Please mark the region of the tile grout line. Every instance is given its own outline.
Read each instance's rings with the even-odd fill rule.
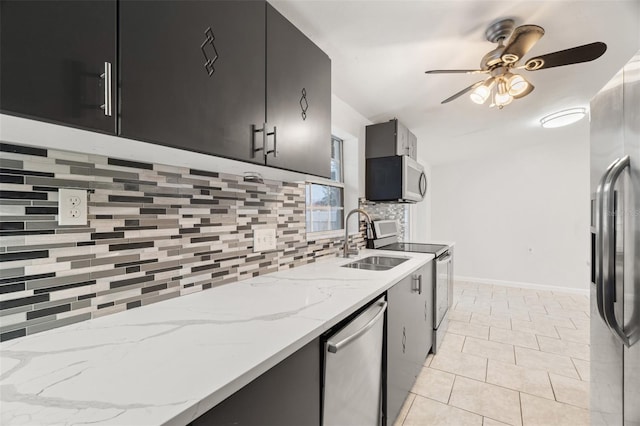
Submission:
[[[412,392],[411,391],[409,395],[414,395],[412,400],[402,420],[401,425],[405,425],[404,424],[409,414],[417,396],[417,394],[415,394]]]
[[[520,407],[521,422],[522,426],[526,426],[524,424],[524,419],[522,403],[522,392],[518,392],[518,395]]]
[[[554,400],[557,402],[561,402],[559,401],[558,401],[555,390],[553,383],[552,379],[551,381],[550,373],[551,372],[547,371],[547,374],[551,387],[554,397]]]
[[[454,375],[454,380],[451,387],[447,401],[447,405],[449,405],[451,400],[452,392],[453,394],[453,389],[455,385],[455,382],[458,376],[456,375]]]

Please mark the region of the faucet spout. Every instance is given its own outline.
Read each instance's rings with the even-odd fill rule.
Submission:
[[[345,219],[345,234],[343,250],[343,257],[348,258],[350,253],[349,249],[348,238],[348,222],[351,215],[355,213],[359,213],[363,214],[368,225],[371,226],[372,219],[368,213],[361,209],[357,208],[350,211],[347,215]]]

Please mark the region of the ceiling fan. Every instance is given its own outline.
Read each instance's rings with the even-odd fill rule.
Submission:
[[[604,54],[607,48],[606,43],[596,42],[535,57],[528,60],[522,65],[518,64],[526,54],[544,34],[544,29],[536,25],[523,25],[514,28],[514,21],[510,19],[503,19],[495,22],[489,26],[485,32],[486,39],[493,43],[498,43],[498,46],[483,57],[480,64],[480,69],[472,70],[428,70],[426,74],[443,74],[447,73],[470,74],[487,74],[488,77],[471,85],[441,102],[443,104],[451,102],[469,91],[471,100],[478,104],[484,104],[490,97],[492,102],[490,106],[497,106],[500,110],[514,99],[519,99],[534,91],[534,86],[521,75],[513,72],[515,70],[533,71],[579,63],[595,60]],[[509,39],[504,43],[509,35]]]

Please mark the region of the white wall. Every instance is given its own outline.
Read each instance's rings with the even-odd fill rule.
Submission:
[[[589,223],[589,122],[585,118],[581,122],[565,128],[549,129],[544,142],[486,157],[433,167],[432,217],[432,238],[456,241],[455,279],[468,279],[500,281],[587,290],[589,281],[588,263],[590,254]],[[519,140],[513,140],[514,147],[519,144]]]
[[[348,211],[358,207],[358,197],[364,197],[365,193],[365,126],[372,123],[335,95],[332,95],[332,133],[343,140],[344,154],[345,192],[345,216]],[[355,215],[350,219],[349,230],[356,234],[358,229],[357,222],[359,218]]]

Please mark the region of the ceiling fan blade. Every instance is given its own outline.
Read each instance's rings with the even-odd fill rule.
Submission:
[[[525,64],[524,68],[529,71],[549,68],[561,66],[592,61],[598,58],[604,54],[607,48],[606,44],[602,42],[596,42],[543,55],[529,59]]]
[[[489,71],[487,70],[428,70],[430,71],[425,71],[426,74],[471,74],[486,73]]]
[[[480,81],[475,83],[458,92],[457,93],[442,101],[441,104],[444,104],[452,101],[474,89],[479,86],[485,81],[483,80]]]
[[[526,90],[519,94],[512,97],[515,99],[519,99],[524,97],[531,93],[534,89],[535,87],[530,83],[529,83]]]
[[[530,49],[538,42],[545,32],[542,27],[535,25],[524,25],[518,27],[514,30],[506,44],[501,56],[502,61],[506,63],[514,63],[523,58]]]

